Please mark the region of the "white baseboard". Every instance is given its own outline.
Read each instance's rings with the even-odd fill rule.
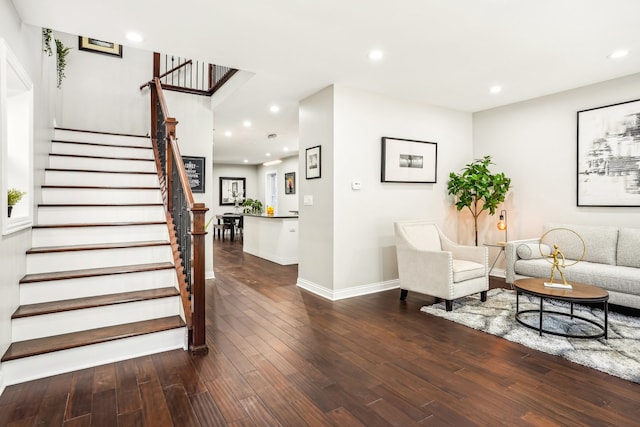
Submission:
[[[334,291],[312,282],[298,277],[296,285],[299,287],[329,300],[333,301],[375,293],[393,289],[399,288],[399,279],[397,279],[386,281],[351,287]]]
[[[494,268],[491,272],[491,274],[489,275],[496,277],[506,278],[506,270],[497,268]]]
[[[215,279],[215,274],[213,270],[210,270],[205,272],[205,280],[210,279]]]
[[[3,374],[2,373],[2,368],[0,364],[0,397],[4,391],[6,387],[6,385],[4,382]]]

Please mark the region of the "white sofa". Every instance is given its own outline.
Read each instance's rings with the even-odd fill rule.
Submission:
[[[583,260],[577,264],[565,267],[564,272],[567,281],[573,281],[597,286],[607,290],[610,296],[609,303],[640,309],[640,229],[605,226],[590,226],[559,224],[547,224],[543,233],[553,228],[564,228],[575,231],[584,239],[586,250]],[[539,239],[508,241],[505,249],[506,261],[506,282],[511,284],[517,279],[531,277],[550,278],[551,263],[540,254],[541,248],[544,253],[549,253],[556,242],[567,259],[566,264],[571,264],[573,260],[579,259],[583,249],[582,243],[571,232],[550,232],[540,246]]]

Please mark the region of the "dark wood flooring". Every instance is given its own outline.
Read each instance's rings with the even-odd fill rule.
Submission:
[[[296,266],[283,267],[242,253],[240,243],[215,240],[216,279],[207,283],[207,339],[210,350],[207,356],[197,358],[179,350],[106,365],[8,387],[0,398],[0,426],[50,425],[55,426],[237,426],[439,426],[627,426],[640,425],[640,386],[439,318],[419,313],[420,306],[433,300],[411,292],[405,304],[398,301],[398,290],[331,302],[296,288]]]

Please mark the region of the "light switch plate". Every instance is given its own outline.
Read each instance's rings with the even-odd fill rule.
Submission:
[[[313,196],[311,195],[305,195],[303,199],[303,202],[305,206],[312,206],[313,204]]]

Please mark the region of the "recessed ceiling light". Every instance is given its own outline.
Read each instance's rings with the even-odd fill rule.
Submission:
[[[276,113],[280,111],[280,107],[276,105],[271,105],[273,106],[269,106],[271,107],[269,108],[271,112]]]
[[[252,123],[250,122],[252,121],[247,120],[243,121],[243,126],[246,127],[251,127]]]
[[[620,49],[622,50],[618,50],[612,53],[608,56],[611,59],[619,59],[624,57],[628,55],[629,51],[625,49]]]
[[[288,147],[284,147],[283,150],[283,151],[288,152],[289,151]]]
[[[491,87],[490,87],[489,91],[491,92],[489,93],[495,94],[500,93],[502,91],[502,87],[499,85],[495,85]]]
[[[384,53],[380,50],[372,50],[369,54],[368,56],[370,60],[376,61],[382,59],[384,55]]]
[[[225,131],[224,135],[228,137],[231,137],[232,136],[232,132],[230,131]]]
[[[271,153],[267,152],[265,155],[268,157],[272,156],[271,155]]]
[[[126,38],[130,41],[135,43],[139,43],[143,41],[143,36],[138,33],[134,32],[130,32],[126,34]]]
[[[248,163],[248,159],[244,159],[243,161],[244,163]]]
[[[269,166],[277,164],[282,163],[282,160],[275,160],[271,161],[263,163],[263,166]]]

